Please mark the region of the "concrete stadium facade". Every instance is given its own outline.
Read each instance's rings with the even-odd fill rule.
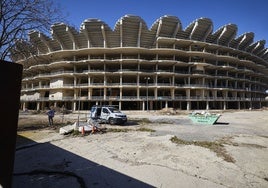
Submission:
[[[98,19],[87,19],[81,25],[79,31],[65,24],[61,23],[52,25],[51,30],[51,38],[37,31],[30,32],[27,46],[31,49],[32,53],[13,53],[12,60],[24,65],[21,95],[21,108],[41,110],[52,105],[59,107],[65,106],[68,110],[88,110],[92,105],[99,104],[118,105],[121,110],[158,110],[164,108],[171,108],[187,110],[200,109],[237,109],[260,108],[268,103],[265,100],[268,83],[268,50],[265,46],[265,40],[254,42],[254,33],[250,32],[237,37],[237,26],[233,24],[227,24],[213,32],[213,22],[208,18],[200,18],[192,22],[184,30],[179,19],[175,16],[163,16],[156,20],[149,30],[142,17],[131,15],[125,15],[116,22],[114,29],[110,28],[106,23]],[[17,50],[21,46],[25,47],[26,41],[17,44]]]

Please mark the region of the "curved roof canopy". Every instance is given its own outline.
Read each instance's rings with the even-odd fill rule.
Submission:
[[[74,50],[88,48],[105,48],[128,47],[134,47],[155,48],[158,37],[166,38],[183,39],[188,40],[205,42],[228,47],[252,53],[262,58],[267,59],[267,48],[265,48],[265,39],[254,43],[254,32],[248,32],[236,38],[238,27],[234,24],[228,24],[221,27],[214,32],[213,31],[213,22],[208,18],[200,18],[195,20],[184,29],[182,27],[181,21],[176,16],[166,15],[161,17],[154,22],[150,28],[148,28],[146,22],[141,17],[133,15],[125,15],[117,21],[113,30],[104,22],[98,19],[92,18],[84,20],[81,25],[79,32],[74,28],[63,23],[58,23],[51,26],[51,37],[46,36],[38,31],[30,31],[29,36],[31,45],[35,47],[37,54],[44,54],[60,50]]]

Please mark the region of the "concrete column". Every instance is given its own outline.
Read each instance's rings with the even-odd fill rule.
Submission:
[[[74,77],[74,81],[73,85],[76,86],[77,84],[77,79],[78,78]]]
[[[205,96],[205,90],[203,88],[201,91],[201,97],[204,98]]]
[[[92,88],[89,88],[88,91],[88,99],[91,99],[92,97]]]
[[[191,102],[189,101],[187,101],[187,109],[188,111],[191,110]]]
[[[190,89],[187,89],[186,92],[186,98],[189,99],[190,97]]]
[[[119,101],[119,110],[123,109],[122,108],[122,103],[123,102]]]
[[[168,106],[168,101],[165,101],[165,107],[167,110]]]
[[[172,88],[170,90],[171,99],[173,99],[174,101],[175,97],[175,90],[176,89]]]
[[[226,110],[226,105],[227,107],[226,102],[227,101],[224,101],[223,104],[223,110]]]
[[[104,100],[106,100],[107,90],[107,88],[104,88],[104,95],[103,93],[104,97]]]
[[[37,108],[36,109],[37,111],[40,110],[40,102],[37,102]]]
[[[209,101],[206,101],[206,110],[209,110]]]
[[[74,99],[77,99],[77,90],[75,88],[74,93]]]
[[[214,86],[216,89],[217,85],[217,79],[215,79],[214,82]]]
[[[22,110],[25,111],[26,109],[26,104],[27,103],[23,102],[23,106]]]
[[[122,88],[120,88],[120,100],[122,100]]]
[[[76,111],[76,102],[75,100],[72,104],[73,110],[74,111]]]
[[[145,111],[145,101],[142,101],[142,111]]]
[[[91,85],[91,77],[89,75],[88,80],[88,85]]]
[[[226,100],[228,96],[228,91],[223,91],[222,94],[223,94],[223,98]]]

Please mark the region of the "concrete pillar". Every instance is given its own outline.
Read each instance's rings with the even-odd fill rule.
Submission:
[[[209,101],[206,101],[206,110],[209,110]]]
[[[145,111],[145,101],[142,101],[142,111]]]
[[[74,83],[73,83],[75,87],[77,84],[77,79],[78,78],[74,77]]]
[[[187,101],[187,109],[188,111],[191,110],[191,102],[189,101]]]
[[[27,103],[23,102],[23,106],[22,110],[25,111],[26,109],[26,104]]]
[[[91,85],[91,77],[89,75],[88,80],[88,85]]]
[[[37,102],[37,108],[36,109],[37,111],[40,110],[40,102]]]
[[[72,104],[73,110],[74,111],[76,111],[76,102],[75,100]]]
[[[74,74],[76,71],[76,65],[74,65]]]
[[[89,88],[88,91],[88,99],[90,100],[92,97],[92,88]]]
[[[189,99],[190,99],[190,89],[187,89],[186,92],[186,98]]]
[[[204,99],[205,95],[205,90],[203,88],[201,91],[201,98]]]
[[[173,99],[174,101],[175,97],[175,89],[173,87],[171,90],[171,99]]]
[[[104,88],[104,100],[106,100],[107,90],[107,88]]]
[[[119,110],[123,109],[122,108],[122,103],[123,102],[119,101]]]
[[[165,101],[165,108],[168,109],[168,101]]]
[[[122,88],[120,88],[120,100],[122,100]]]
[[[223,101],[223,110],[226,110],[226,101]]]

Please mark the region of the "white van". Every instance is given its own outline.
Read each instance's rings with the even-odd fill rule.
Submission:
[[[123,124],[127,122],[127,116],[123,113],[120,111],[114,106],[107,105],[103,106],[95,105],[97,106],[93,106],[90,111],[90,117],[91,119],[99,122],[100,123],[108,123],[113,125],[114,124]]]

